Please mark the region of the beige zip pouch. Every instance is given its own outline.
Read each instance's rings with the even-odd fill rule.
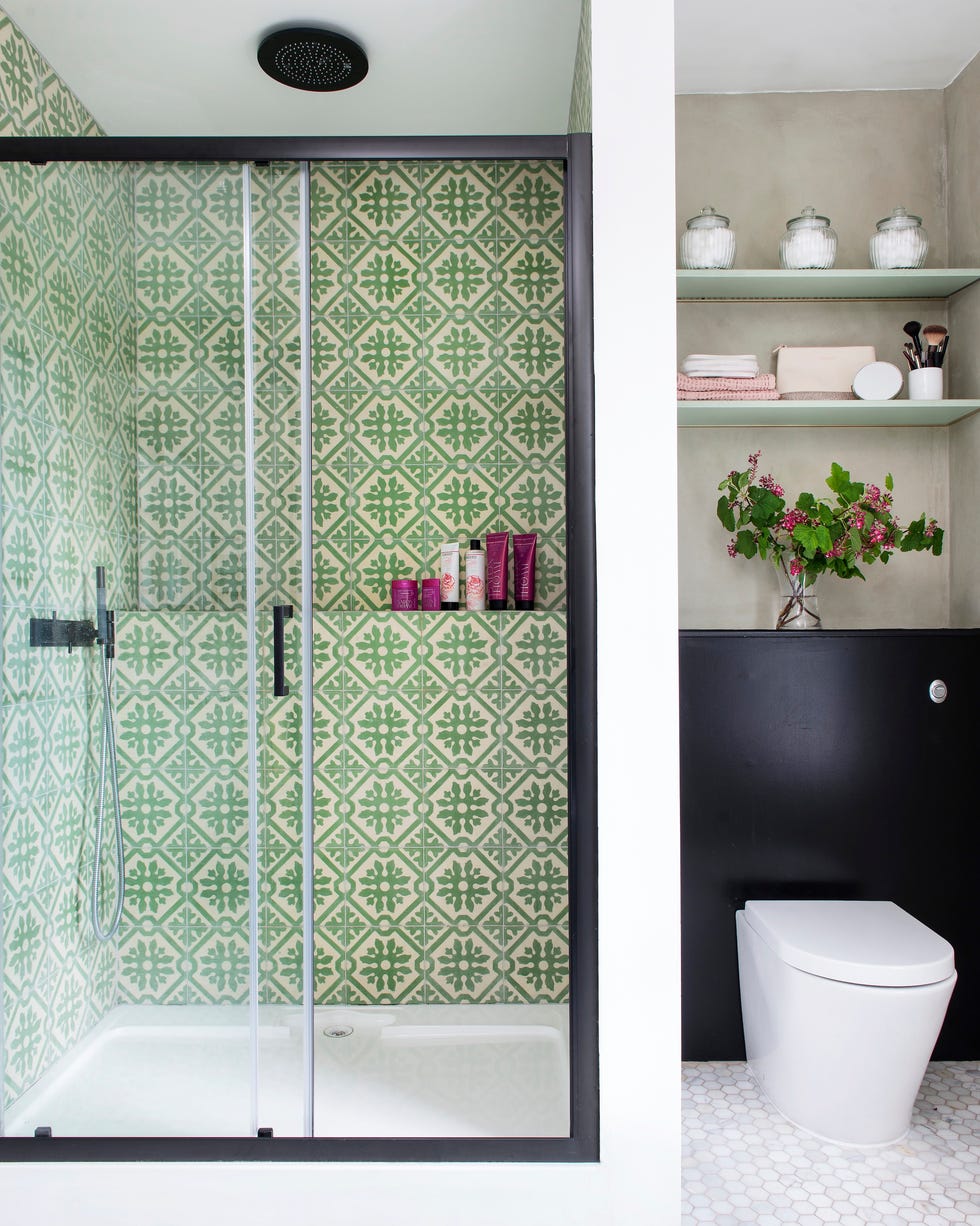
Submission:
[[[776,362],[776,387],[782,399],[853,399],[852,382],[858,370],[877,359],[874,346],[810,347],[779,346],[774,351]]]

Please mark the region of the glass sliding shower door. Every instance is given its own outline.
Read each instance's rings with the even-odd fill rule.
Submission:
[[[310,973],[306,932],[311,903],[305,762],[310,754],[304,712],[309,689],[305,677],[304,636],[310,623],[304,585],[304,526],[308,516],[309,425],[309,333],[303,307],[309,285],[307,246],[305,165],[273,161],[245,167],[248,205],[247,245],[250,268],[249,359],[248,379],[253,425],[255,603],[258,611],[258,766],[255,1020],[257,1075],[256,1128],[272,1129],[274,1136],[301,1136],[310,1134],[308,981]]]
[[[0,164],[0,405],[2,413],[3,644],[0,913],[4,1135],[159,1137],[568,1137],[569,843],[565,533],[564,174],[561,162],[514,159]],[[391,612],[391,580],[440,576],[443,545],[509,534],[508,608]],[[97,622],[96,567],[104,567],[115,630],[113,701],[125,874],[110,853],[93,872],[100,810],[110,851],[113,801],[99,790],[102,643],[86,641],[84,624]],[[535,608],[515,609],[514,538],[535,534]],[[119,932],[101,941],[89,921],[94,876],[106,915],[124,890]],[[30,646],[32,618],[61,645]]]

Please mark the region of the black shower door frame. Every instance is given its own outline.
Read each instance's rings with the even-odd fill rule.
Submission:
[[[560,160],[565,167],[566,353],[566,509],[568,655],[570,1042],[570,1135],[566,1137],[470,1138],[257,1138],[47,1137],[0,1139],[0,1161],[241,1161],[596,1162],[599,1158],[597,867],[597,678],[592,248],[592,143],[588,133],[550,136],[317,137],[12,137],[0,139],[0,161],[292,161],[409,159],[432,160]]]

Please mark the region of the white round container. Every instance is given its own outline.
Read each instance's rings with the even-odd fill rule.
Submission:
[[[860,368],[853,378],[852,389],[856,397],[863,400],[877,401],[893,399],[902,389],[904,381],[901,370],[893,364],[881,361],[875,361]]]
[[[938,367],[925,367],[908,370],[908,395],[910,400],[943,400],[943,369]]]

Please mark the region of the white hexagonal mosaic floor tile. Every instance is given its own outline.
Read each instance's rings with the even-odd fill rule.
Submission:
[[[764,1099],[744,1062],[690,1062],[683,1065],[683,1226],[705,1223],[715,1226],[867,1226],[945,1226],[950,1223],[980,1226],[980,1062],[935,1062],[929,1065],[914,1110],[911,1129],[901,1144],[873,1149],[852,1148],[824,1142],[794,1127]]]

